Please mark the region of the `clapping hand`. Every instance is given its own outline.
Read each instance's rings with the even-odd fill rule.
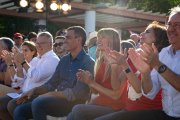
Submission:
[[[79,70],[76,74],[77,78],[77,79],[83,82],[88,85],[92,83],[93,82],[93,78],[92,74],[88,71],[87,71],[80,69]]]
[[[158,55],[158,51],[154,44],[150,45],[146,44],[143,44],[141,47],[142,51],[140,53],[142,57],[143,57],[145,62],[150,65],[151,69],[153,68],[158,64],[159,60]]]
[[[114,50],[109,50],[111,51],[105,53],[109,53],[106,55],[106,59],[110,62],[108,63],[113,64],[124,65],[126,61],[127,57],[127,50],[126,49],[122,52],[118,52]]]
[[[25,61],[25,59],[23,53],[20,52],[17,47],[13,47],[12,52],[13,50],[14,55],[14,59],[16,62],[20,64]]]
[[[1,57],[2,57],[4,61],[5,59],[6,64],[10,64],[9,65],[13,64],[13,53],[6,51],[8,50],[3,50],[2,53]]]
[[[150,66],[150,65],[146,63],[148,62],[145,62],[145,60],[141,54],[139,54],[143,51],[139,52],[141,51],[137,51],[134,49],[130,48],[128,51],[129,57],[136,68],[137,69],[143,74],[144,73],[149,73],[151,71]]]

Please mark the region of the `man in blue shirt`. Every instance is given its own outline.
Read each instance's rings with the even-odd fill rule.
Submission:
[[[59,117],[66,116],[71,110],[74,105],[80,103],[84,103],[88,98],[90,94],[90,91],[88,86],[80,81],[79,82],[76,78],[76,74],[78,71],[78,69],[82,69],[90,71],[93,73],[94,65],[94,61],[89,57],[91,56],[87,55],[83,49],[86,39],[86,34],[84,28],[83,28],[79,26],[74,26],[67,29],[67,33],[65,37],[66,38],[64,43],[66,50],[70,53],[62,57],[56,69],[56,71],[52,77],[47,83],[42,86],[36,88],[29,91],[23,95],[18,100],[17,98],[16,104],[20,104],[22,105],[18,105],[14,111],[14,119],[17,120],[23,120],[28,119],[33,117],[34,120],[46,120],[46,115],[50,115],[52,116]]]

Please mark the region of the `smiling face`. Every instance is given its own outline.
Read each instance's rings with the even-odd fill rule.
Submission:
[[[96,45],[97,43],[97,50],[100,51],[104,51],[106,49],[110,48],[110,47],[109,43],[110,45],[110,41],[107,36],[98,35]]]
[[[150,44],[150,45],[156,41],[155,38],[154,30],[151,28],[147,28],[144,32],[140,34],[140,43],[143,44],[143,43]]]
[[[180,48],[180,13],[178,13],[170,16],[168,21],[167,24],[167,34],[169,39],[169,43],[172,44],[172,45],[175,50],[179,50]]]

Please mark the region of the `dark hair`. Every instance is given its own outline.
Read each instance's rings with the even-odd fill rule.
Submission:
[[[56,36],[64,36],[66,33],[67,32],[66,29],[61,29],[56,32]]]
[[[32,38],[36,38],[37,36],[38,35],[34,32],[30,32],[28,36],[28,40],[30,40]]]
[[[121,50],[123,50],[124,51],[125,47],[128,51],[129,48],[135,48],[135,46],[129,41],[122,41],[120,42]]]
[[[1,41],[6,45],[3,47],[7,47],[8,52],[9,51],[12,51],[12,49],[14,45],[14,43],[12,39],[7,37],[1,37],[0,40]]]
[[[148,25],[147,29],[150,28],[152,28],[154,32],[155,36],[155,41],[156,39],[155,43],[154,43],[158,50],[160,52],[162,48],[166,47],[170,45],[168,40],[167,31],[164,25],[162,25],[158,22],[157,21],[153,21],[152,23]]]
[[[75,35],[82,38],[82,45],[83,47],[86,41],[86,32],[84,28],[80,26],[71,26],[73,27],[69,27],[67,30],[67,31],[72,30],[74,31]]]
[[[28,46],[30,50],[35,52],[33,56],[33,58],[37,56],[37,51],[35,43],[30,41],[26,41],[22,43],[22,46],[26,45],[27,46]]]

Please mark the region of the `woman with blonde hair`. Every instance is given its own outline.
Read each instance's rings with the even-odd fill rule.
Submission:
[[[101,116],[105,114],[113,112],[122,108],[123,108],[124,105],[122,101],[123,101],[122,93],[124,86],[123,88],[123,83],[119,83],[119,74],[122,71],[118,65],[109,63],[108,57],[108,51],[111,50],[120,51],[120,40],[118,32],[114,29],[110,28],[104,28],[100,30],[99,29],[97,36],[97,49],[98,53],[97,58],[95,65],[94,76],[88,71],[80,70],[77,74],[77,79],[84,82],[85,83],[90,87],[93,93],[97,95],[93,100],[92,98],[90,104],[81,104],[77,105],[73,108],[71,113],[68,115],[67,120],[91,120],[99,116]]]

